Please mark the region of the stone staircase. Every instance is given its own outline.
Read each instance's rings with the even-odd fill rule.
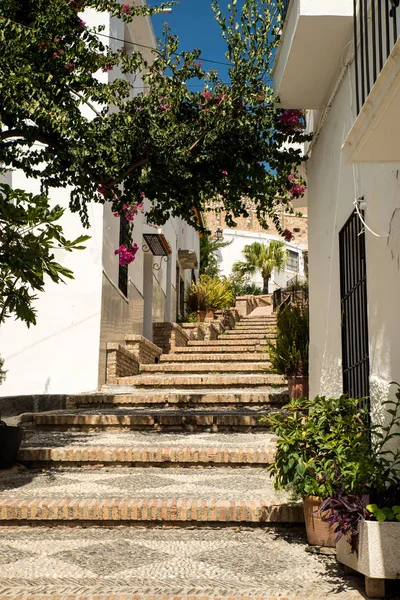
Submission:
[[[280,408],[287,399],[286,381],[283,377],[272,372],[266,351],[266,341],[275,339],[276,319],[274,315],[241,319],[233,330],[221,330],[217,340],[189,340],[186,346],[175,346],[172,352],[160,356],[157,364],[141,364],[139,374],[115,378],[99,392],[69,397],[66,410],[25,415],[22,423],[26,428],[25,439],[18,458],[30,470],[12,474],[0,489],[0,522],[14,524],[32,523],[139,524],[219,525],[224,524],[298,523],[303,520],[299,506],[274,493],[272,482],[265,468],[271,460],[274,450],[274,437],[260,419],[261,415]]]
[[[140,374],[115,377],[116,369],[102,392],[70,396],[66,410],[24,415],[25,437],[19,456],[22,465],[0,473],[0,600],[241,600],[255,598],[259,600],[363,600],[355,582],[344,581],[332,557],[307,553],[302,521],[302,508],[282,495],[277,496],[266,468],[274,456],[275,438],[258,416],[280,408],[288,398],[285,380],[272,372],[265,350],[265,338],[274,339],[274,316],[241,319],[231,331],[220,327],[218,339],[185,341],[186,345],[172,345],[172,351],[160,355],[159,347],[146,345],[147,353],[156,352],[157,364],[140,364]],[[128,370],[132,368],[132,356],[117,345],[111,351],[120,353]],[[129,344],[138,344],[137,336],[129,336]]]

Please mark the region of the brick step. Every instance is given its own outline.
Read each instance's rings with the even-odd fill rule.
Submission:
[[[228,374],[218,374],[190,374],[186,375],[170,374],[158,374],[150,375],[146,374],[133,376],[115,378],[114,385],[124,385],[133,386],[138,389],[148,387],[189,389],[207,388],[236,387],[237,389],[249,387],[275,385],[283,387],[286,383],[285,377],[274,373]]]
[[[270,332],[277,330],[275,325],[267,325],[265,326],[261,326],[257,327],[253,326],[249,327],[240,327],[236,326],[235,328],[231,330],[227,330],[227,332],[248,333],[262,333],[267,331]]]
[[[249,316],[241,318],[239,322],[237,323],[266,323],[270,322],[275,321],[277,320],[277,316],[276,314],[272,314],[272,315],[261,317],[251,317]]]
[[[216,341],[229,340],[237,340],[236,344],[240,340],[249,340],[254,343],[256,339],[257,340],[275,340],[277,336],[276,337],[276,332],[265,331],[261,332],[242,332],[233,330],[220,335]]]
[[[0,523],[9,522],[20,525],[32,522],[50,522],[54,524],[64,524],[68,522],[116,525],[126,523],[148,524],[153,523],[205,524],[246,523],[250,524],[299,522],[303,520],[301,507],[274,493],[272,482],[264,468],[246,468],[236,469],[220,467],[217,478],[214,470],[181,468],[167,469],[158,468],[144,469],[140,468],[119,470],[105,469],[90,472],[90,479],[86,470],[78,469],[68,469],[64,471],[28,472],[8,473],[0,482]]]
[[[169,406],[173,405],[192,406],[221,406],[254,405],[283,404],[288,401],[287,389],[265,387],[239,391],[226,389],[222,391],[215,390],[203,391],[199,390],[186,392],[157,390],[135,391],[128,393],[111,393],[106,391],[97,393],[69,396],[67,400],[67,407],[110,406],[132,407],[137,406],[149,407],[149,405]]]
[[[239,344],[238,340],[221,339],[215,340],[188,340],[188,347],[194,347],[201,348],[205,347],[222,346],[233,346],[238,345],[242,347],[246,347],[246,352],[248,347],[252,347],[256,346],[260,343],[258,339],[254,340],[250,339],[241,339]]]
[[[164,354],[160,356],[160,363],[175,363],[188,362],[192,363],[208,361],[208,365],[214,362],[228,362],[237,361],[240,357],[240,362],[261,363],[269,364],[266,353],[260,352],[253,352],[244,354],[239,357],[234,353],[228,353],[209,354],[205,357],[204,352],[200,353],[191,352],[186,354],[184,352],[185,348],[182,348],[182,353],[179,353],[177,348],[174,353]]]
[[[67,430],[71,429],[82,430],[106,430],[117,431],[121,430],[180,431],[199,431],[203,430],[211,432],[225,431],[239,431],[263,428],[267,430],[267,424],[259,419],[262,415],[279,408],[272,405],[263,407],[241,408],[209,408],[205,409],[187,408],[150,408],[142,409],[128,408],[111,410],[106,408],[100,409],[70,410],[24,415],[21,423],[23,427],[34,427],[38,429]]]
[[[248,362],[201,362],[187,364],[173,363],[161,363],[154,365],[141,365],[141,373],[186,373],[189,375],[193,373],[261,373],[273,372],[270,363],[267,361],[254,363]],[[201,358],[204,360],[204,356]]]
[[[253,342],[249,345],[243,345],[241,340],[236,340],[236,345],[226,344],[222,344],[219,342],[220,345],[210,345],[196,346],[174,347],[174,353],[203,353],[211,354],[225,353],[233,356],[239,353],[243,356],[245,354],[249,356],[253,354],[264,352],[267,344],[260,344],[259,341]],[[212,340],[215,341],[219,340]]]
[[[65,433],[42,431],[26,431],[23,444],[16,459],[33,468],[64,468],[92,466],[98,467],[109,466],[127,467],[146,466],[197,466],[218,467],[226,465],[242,467],[247,466],[255,467],[268,465],[272,460],[275,449],[275,436],[269,432],[256,434],[252,433],[233,434],[229,433],[198,433],[188,437],[186,433],[165,436],[157,432],[143,433],[134,431],[120,432],[106,432],[86,433],[83,446],[81,433],[70,431]]]

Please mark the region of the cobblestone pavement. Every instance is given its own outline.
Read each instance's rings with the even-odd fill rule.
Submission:
[[[16,598],[25,594],[47,595],[53,598],[66,597],[72,594],[89,596],[100,594],[108,595],[139,594],[145,596],[212,596],[230,597],[237,596],[314,600],[320,599],[353,600],[362,598],[357,586],[363,581],[358,578],[344,576],[334,557],[307,553],[305,539],[300,531],[282,530],[278,533],[271,529],[213,529],[193,530],[126,528],[62,528],[24,527],[15,528],[1,527],[0,532],[0,597]]]
[[[86,447],[90,446],[103,447],[113,447],[118,448],[122,447],[143,448],[165,447],[176,448],[192,446],[209,448],[263,448],[273,446],[276,436],[268,432],[246,433],[218,433],[198,432],[194,435],[190,433],[144,432],[136,431],[114,432],[41,431],[39,432],[26,430],[24,436],[23,447],[43,447],[56,448],[76,446]]]
[[[155,467],[147,468],[102,469],[90,472],[90,477],[83,469],[73,469],[41,472],[37,470],[21,470],[17,468],[0,474],[0,498],[20,499],[24,498],[43,497],[47,499],[78,498],[121,498],[150,499],[191,499],[236,501],[263,501],[267,504],[280,503],[286,498],[284,494],[277,495],[273,488],[272,482],[265,470],[261,468],[248,468],[244,467],[239,470],[231,468],[205,469],[180,468],[168,469]]]

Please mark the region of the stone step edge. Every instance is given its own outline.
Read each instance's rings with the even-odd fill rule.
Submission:
[[[280,596],[231,596],[233,595],[225,596],[191,595],[172,595],[168,594],[158,595],[140,595],[128,593],[111,593],[101,594],[95,593],[94,595],[85,591],[84,595],[81,593],[65,593],[61,592],[56,595],[29,593],[10,593],[13,595],[4,594],[0,594],[0,600],[321,600],[318,598],[296,594],[295,596],[290,595]],[[337,596],[335,593],[331,600],[342,600],[343,596]],[[362,596],[359,594],[356,596],[351,596],[355,600],[362,600]],[[324,600],[329,600],[330,596],[326,596]],[[55,584],[58,579],[54,579]]]
[[[67,399],[66,408],[69,409],[76,407],[82,408],[94,405],[101,405],[149,408],[151,406],[164,405],[181,407],[190,406],[195,407],[196,405],[214,407],[233,407],[239,405],[265,406],[272,405],[281,405],[287,402],[289,398],[286,389],[274,388],[263,391],[247,391],[243,393],[226,393],[216,390],[215,393],[205,393],[198,389],[197,395],[195,390],[189,394],[184,392],[180,393],[170,394],[162,392],[157,393],[151,392],[132,394],[114,394],[104,393],[104,395],[72,396]]]
[[[127,447],[89,447],[85,448],[71,446],[63,448],[39,447],[22,447],[16,459],[22,462],[32,462],[91,463],[119,463],[139,463],[162,464],[168,463],[181,464],[236,465],[266,465],[272,462],[275,452],[274,447],[260,448],[217,448],[208,447],[204,448],[188,447],[135,448]]]
[[[23,523],[33,521],[66,523],[70,521],[97,522],[135,522],[142,523],[151,522],[164,523],[185,522],[194,524],[199,523],[299,523],[304,521],[302,505],[283,501],[272,504],[259,501],[192,500],[175,498],[167,499],[99,498],[68,498],[59,499],[40,497],[22,499],[8,498],[0,498],[0,523],[15,522]]]
[[[69,427],[73,426],[82,427],[110,427],[114,428],[137,427],[171,427],[176,426],[225,427],[260,427],[267,428],[268,424],[260,420],[261,415],[190,415],[186,414],[176,415],[103,415],[78,415],[70,414],[58,415],[46,414],[48,415],[33,414],[33,423],[39,427]]]
[[[13,595],[4,594],[0,594],[0,600],[320,600],[320,598],[313,597],[296,594],[295,596],[290,595],[280,596],[231,596],[233,595],[225,596],[191,595],[172,595],[168,594],[158,595],[140,595],[128,593],[120,593],[92,594],[89,592],[74,594],[76,593],[63,593],[61,592],[56,595],[29,593],[15,593],[9,592]],[[331,600],[342,600],[343,596],[337,596],[335,593]],[[355,600],[362,600],[362,596],[359,594],[355,596],[350,596]],[[324,600],[329,600],[330,596],[326,596]],[[54,579],[55,584],[58,579]]]

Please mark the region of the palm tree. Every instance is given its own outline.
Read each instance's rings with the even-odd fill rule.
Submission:
[[[287,261],[287,253],[284,242],[278,241],[272,241],[267,245],[257,242],[245,246],[242,252],[246,261],[235,262],[231,270],[235,273],[243,273],[247,272],[252,274],[259,268],[263,279],[263,293],[268,294],[269,281],[273,270],[276,269],[278,273],[283,270]]]

